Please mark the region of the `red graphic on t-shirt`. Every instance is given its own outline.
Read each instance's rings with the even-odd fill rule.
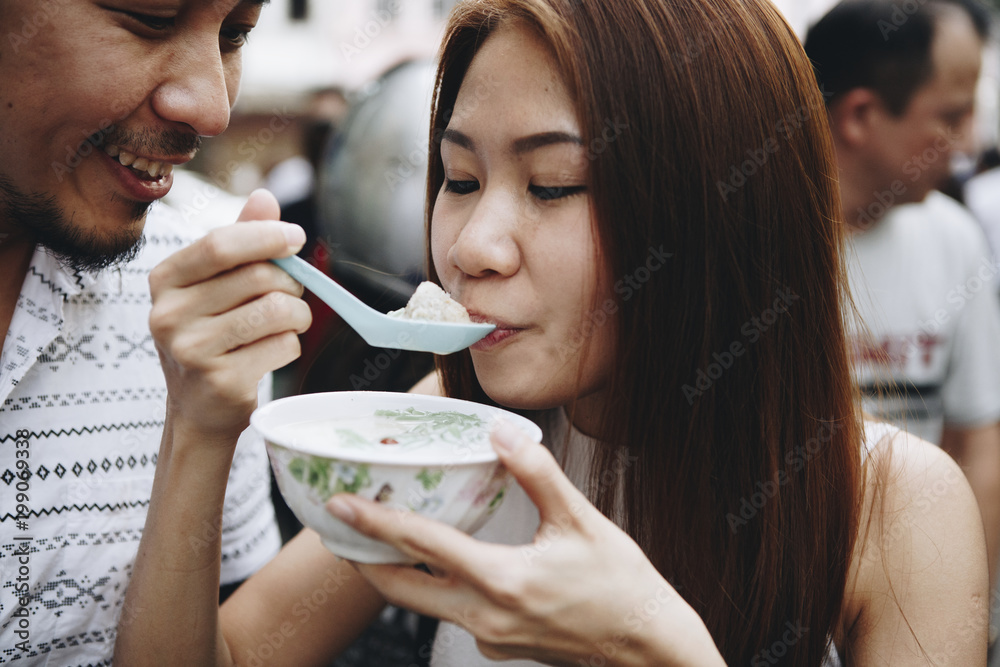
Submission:
[[[944,339],[936,335],[922,332],[912,334],[898,335],[886,335],[874,341],[855,337],[852,342],[852,359],[855,364],[871,364],[897,370],[907,368],[911,360],[917,359],[923,368],[929,368],[932,363],[935,348],[944,343]]]

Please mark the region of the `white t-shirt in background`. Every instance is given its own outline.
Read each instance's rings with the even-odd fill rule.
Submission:
[[[895,207],[869,230],[851,236],[847,255],[850,285],[856,307],[871,337],[867,339],[858,328],[852,332],[852,354],[856,375],[869,396],[865,408],[930,442],[939,443],[943,423],[967,429],[1000,421],[1000,303],[992,286],[999,268],[975,220],[960,204],[940,193],[932,192],[923,203]],[[891,393],[876,398],[880,391]]]

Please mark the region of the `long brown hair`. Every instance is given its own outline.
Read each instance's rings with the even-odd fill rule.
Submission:
[[[487,0],[461,4],[452,14],[442,49],[432,118],[427,224],[444,177],[438,146],[469,63],[490,32],[516,21],[537,31],[552,50],[572,96],[591,157],[589,190],[601,257],[617,296],[615,359],[593,472],[593,502],[608,515],[623,498],[622,525],[703,619],[728,663],[820,665],[840,611],[861,507],[861,430],[846,348],[842,310],[846,292],[841,253],[843,231],[833,153],[822,97],[797,39],[768,0]],[[477,381],[469,353],[437,360],[447,394],[488,401]],[[646,263],[653,250],[670,257],[654,272]],[[628,290],[618,277],[644,278]],[[627,128],[609,140],[609,122]]]

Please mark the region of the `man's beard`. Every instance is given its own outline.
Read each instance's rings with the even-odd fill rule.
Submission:
[[[0,176],[0,220],[8,221],[35,241],[53,253],[58,260],[74,272],[94,272],[129,262],[137,256],[144,244],[144,237],[128,230],[88,235],[73,225],[72,218],[68,219],[53,197],[41,194],[20,192],[6,177]],[[144,202],[133,202],[130,215],[133,221],[142,221],[152,204]]]

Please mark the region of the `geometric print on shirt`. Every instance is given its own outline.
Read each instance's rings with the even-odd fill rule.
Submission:
[[[199,236],[170,207],[156,206],[148,214],[144,235],[147,243],[137,258],[126,266],[93,274],[70,273],[41,248],[33,256],[0,357],[0,663],[72,667],[110,664],[117,624],[142,611],[121,609],[144,525],[165,417],[166,386],[148,327],[149,301],[148,274],[152,267]],[[243,580],[277,553],[280,543],[270,498],[269,464],[261,440],[245,432],[236,448],[227,489],[222,528],[222,584]],[[21,545],[28,543],[27,595],[22,599],[15,589]],[[30,636],[26,652],[15,648],[20,613],[28,613]],[[21,517],[14,502],[16,485],[24,480],[30,485],[30,501]],[[31,455],[19,465],[18,438],[25,435]],[[196,533],[210,538],[218,527],[206,526]]]

